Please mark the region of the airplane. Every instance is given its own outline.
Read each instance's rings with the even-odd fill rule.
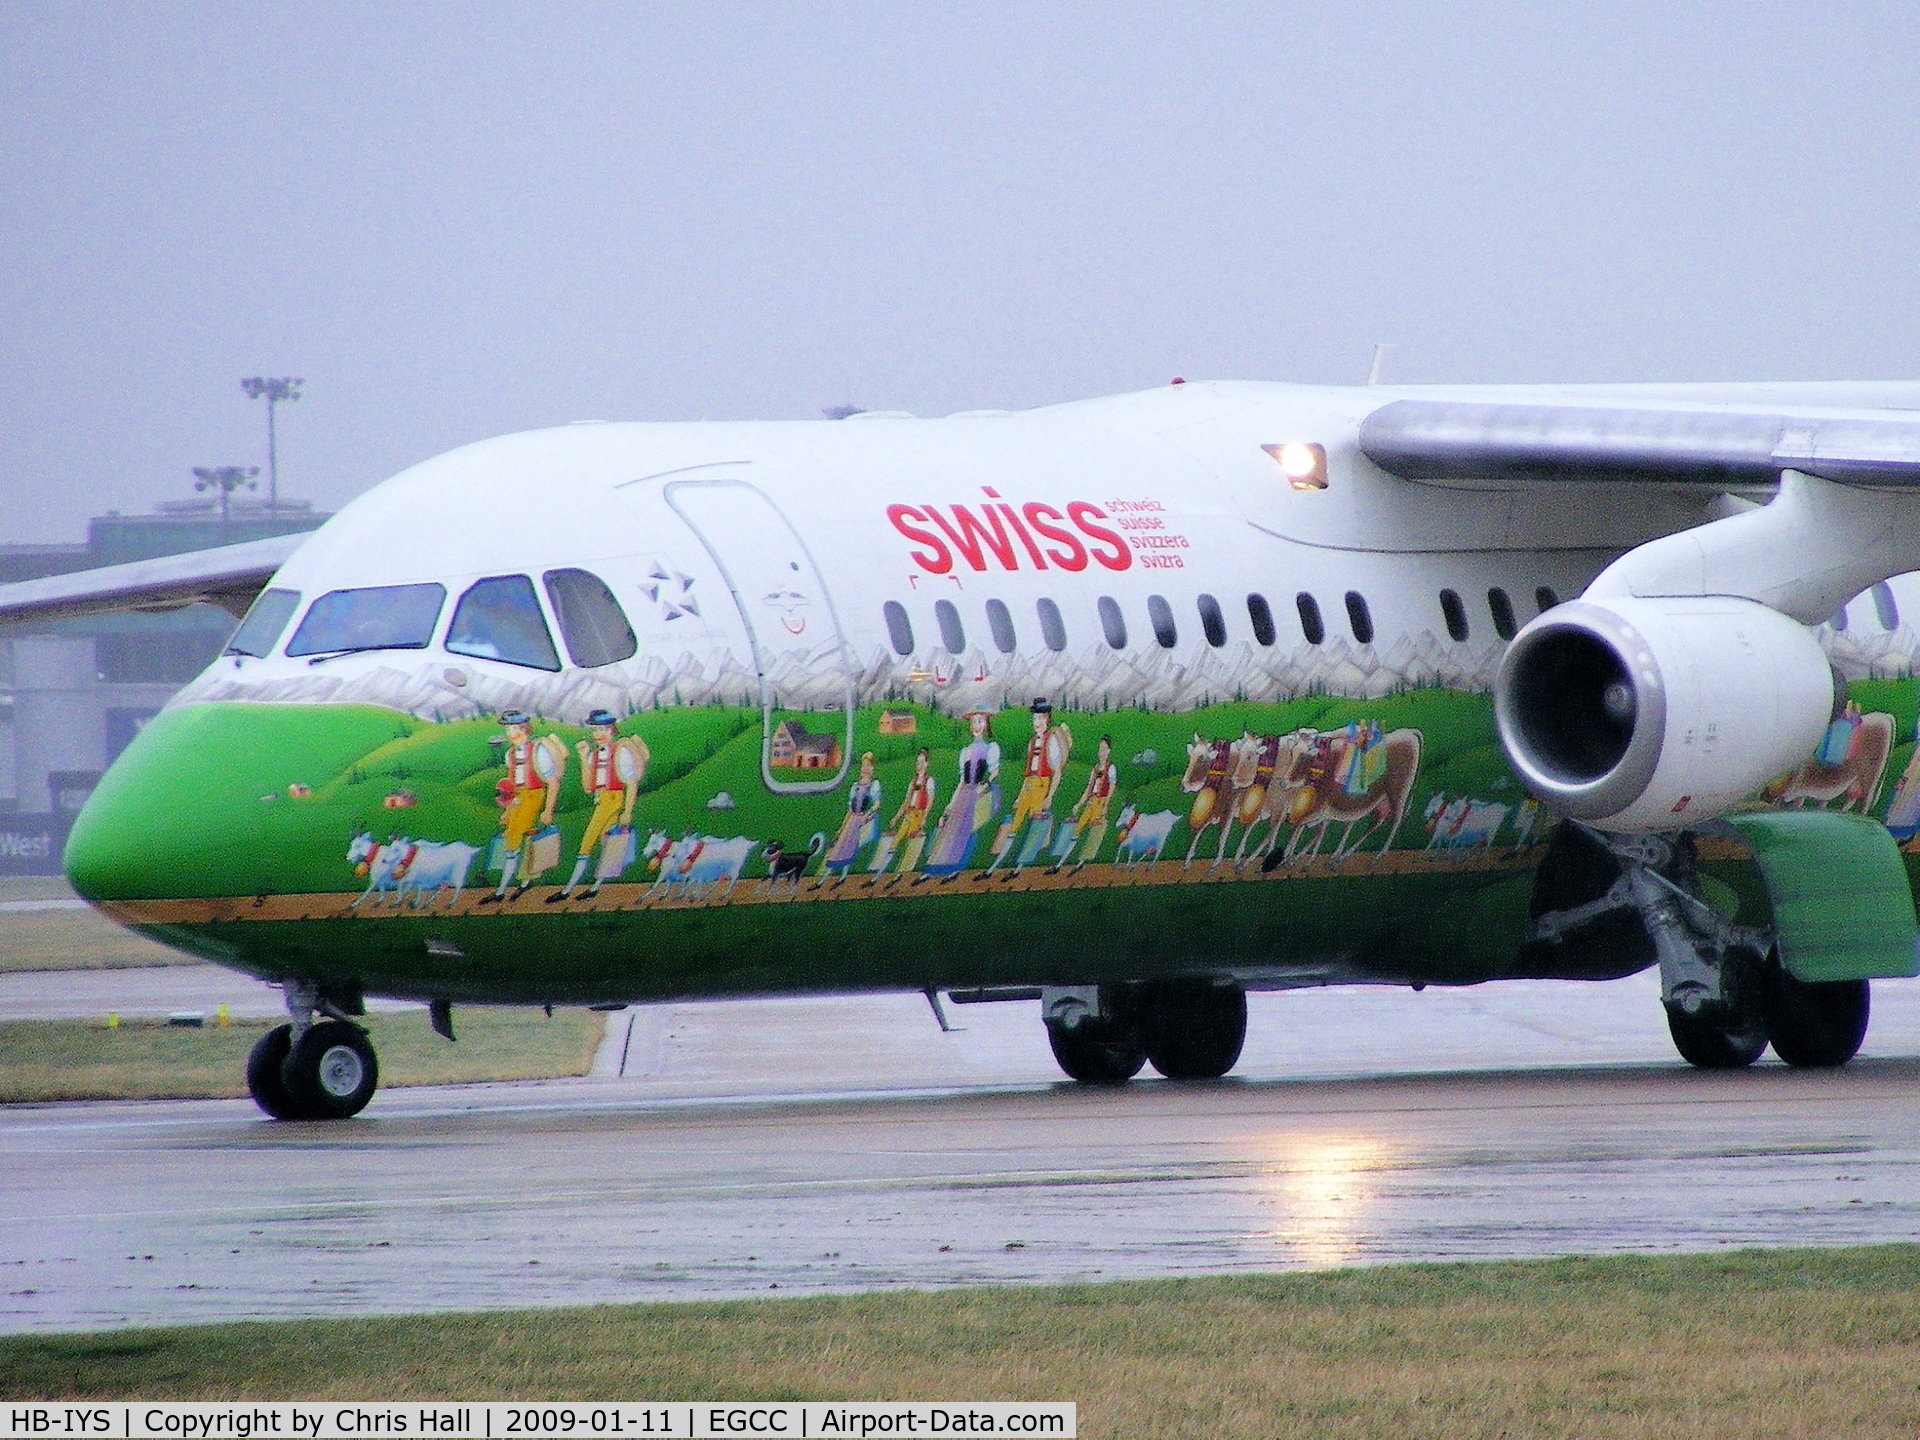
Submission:
[[[1250,990],[1341,984],[1465,985],[1507,978],[1611,979],[1655,967],[1675,1048],[1698,1067],[1846,1064],[1867,1030],[1871,981],[1915,976],[1920,750],[1914,749],[1920,572],[1920,383],[1406,387],[1177,382],[1150,391],[1028,410],[753,423],[584,423],[480,441],[417,465],[364,493],[314,533],[0,587],[0,621],[214,601],[243,616],[224,653],[150,722],[106,773],[73,825],[63,861],[75,890],[116,920],[179,949],[282,986],[289,1014],[249,1056],[249,1092],[277,1120],[344,1119],[375,1093],[379,1061],[357,1021],[370,995],[421,1001],[449,1041],[455,1004],[627,1005],[687,998],[897,990],[962,1004],[1035,999],[1061,1070],[1085,1084],[1223,1077],[1240,1058]]]

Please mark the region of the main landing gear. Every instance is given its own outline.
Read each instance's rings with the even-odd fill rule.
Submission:
[[[1681,1056],[1698,1069],[1742,1068],[1755,1062],[1770,1044],[1783,1062],[1799,1068],[1832,1068],[1846,1064],[1857,1053],[1871,1018],[1869,981],[1799,982],[1773,959],[1762,960],[1749,952],[1737,963],[1749,972],[1719,1009],[1690,1014],[1671,1002],[1666,1006],[1670,1033]]]
[[[1700,896],[1689,838],[1605,835],[1582,829],[1618,865],[1618,877],[1605,893],[1587,903],[1534,916],[1533,938],[1555,943],[1572,932],[1625,912],[1636,913],[1657,957],[1669,1030],[1680,1056],[1699,1069],[1736,1069],[1754,1064],[1771,1044],[1779,1059],[1794,1067],[1837,1067],[1854,1058],[1864,1038],[1870,1014],[1869,984],[1864,979],[1811,984],[1794,978],[1780,962],[1770,932],[1732,924]]]
[[[269,1116],[279,1120],[345,1119],[359,1112],[372,1097],[378,1082],[377,1056],[364,1030],[311,983],[288,981],[284,989],[292,1022],[267,1031],[253,1047],[247,1062],[247,1085],[254,1100]],[[316,1011],[330,1018],[316,1020]]]
[[[1247,1009],[1244,991],[1235,981],[1200,977],[1119,985],[1046,988],[1041,997],[1050,1046],[1059,1065],[1070,1078],[1088,1084],[1120,1085],[1131,1079],[1147,1063],[1168,1079],[1216,1079],[1228,1073],[1238,1060],[1246,1033]]]

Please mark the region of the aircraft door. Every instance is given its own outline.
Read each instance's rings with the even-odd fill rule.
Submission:
[[[783,793],[817,793],[835,788],[845,776],[851,760],[856,692],[851,661],[828,590],[804,541],[772,499],[754,485],[738,479],[682,480],[665,486],[664,497],[705,545],[729,587],[751,645],[763,712],[761,771],[768,788]]]

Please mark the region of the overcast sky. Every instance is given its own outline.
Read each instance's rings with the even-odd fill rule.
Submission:
[[[237,382],[258,373],[305,376],[307,397],[282,410],[283,489],[330,506],[432,453],[496,433],[576,419],[811,418],[838,401],[923,413],[1038,404],[1198,377],[1361,382],[1375,341],[1390,341],[1389,380],[1920,378],[1920,8],[1913,5],[1019,5],[64,4],[0,3],[0,540],[80,539],[87,515],[188,493],[193,465],[265,463],[264,417]]]

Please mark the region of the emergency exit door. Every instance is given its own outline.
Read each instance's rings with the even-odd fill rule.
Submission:
[[[849,655],[827,587],[807,547],[776,503],[757,487],[740,479],[679,480],[665,487],[664,497],[704,544],[725,579],[750,642],[763,713],[761,770],[770,790],[813,794],[834,788],[845,776],[851,759],[856,691]]]

